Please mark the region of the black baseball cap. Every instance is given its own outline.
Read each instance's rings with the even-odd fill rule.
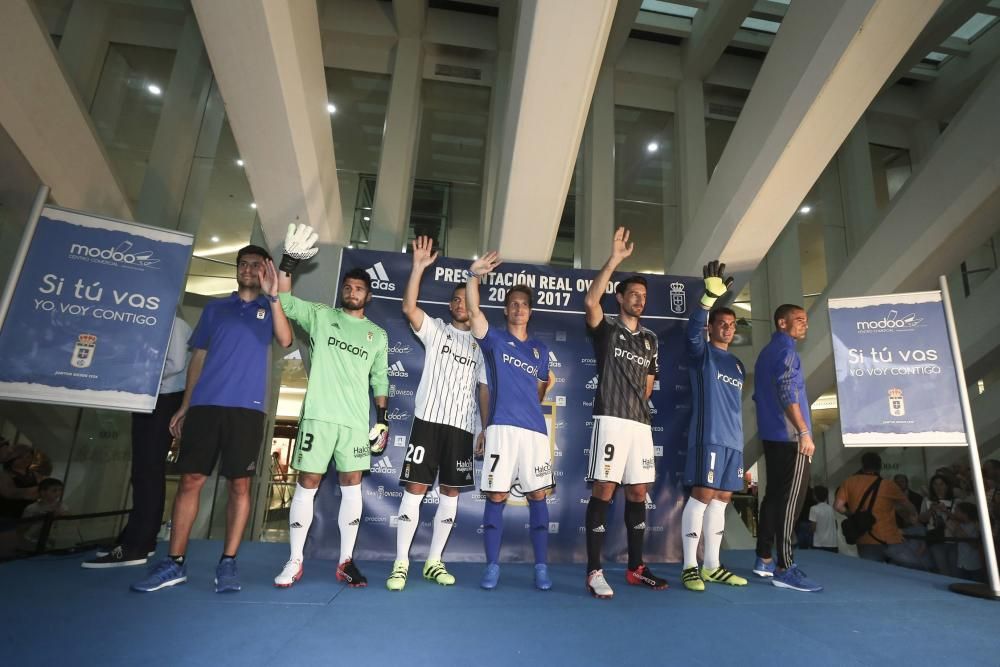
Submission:
[[[237,265],[244,255],[251,254],[259,255],[267,260],[272,260],[272,258],[268,251],[259,246],[251,244],[240,249],[237,254]]]

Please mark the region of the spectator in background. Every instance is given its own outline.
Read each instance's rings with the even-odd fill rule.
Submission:
[[[810,512],[812,508],[817,502],[815,495],[815,489],[810,486],[806,491],[803,506],[796,523],[796,536],[798,548],[803,549],[813,548],[813,528],[810,517]]]
[[[50,514],[57,516],[65,515],[69,513],[67,506],[61,502],[64,489],[64,485],[61,480],[49,477],[38,483],[38,499],[25,508],[21,518],[26,519],[44,516]],[[26,550],[36,551],[43,527],[43,521],[38,521],[27,524],[24,529],[22,535],[22,541]],[[58,522],[51,526],[45,546],[42,544],[43,549],[70,546],[64,538],[60,537],[61,529]]]
[[[115,545],[109,549],[99,550],[95,557],[82,563],[82,568],[109,568],[144,564],[155,551],[156,539],[162,520],[165,502],[166,457],[171,447],[170,419],[181,407],[184,394],[187,367],[190,356],[187,343],[192,333],[191,327],[177,315],[173,322],[157,400],[153,413],[132,413],[131,443],[132,459],[131,469],[132,507],[127,524]]]
[[[875,522],[873,528],[857,540],[858,555],[863,559],[891,563],[911,568],[922,569],[921,561],[904,544],[904,538],[896,524],[895,516],[898,512],[906,520],[912,520],[915,513],[908,499],[892,480],[882,480],[878,487],[872,511]],[[882,464],[881,456],[874,452],[867,452],[862,457],[862,470],[846,479],[837,492],[834,508],[844,514],[852,514],[859,509],[862,497],[880,475]]]
[[[947,478],[942,474],[936,474],[930,479],[928,494],[923,503],[918,519],[927,529],[926,535],[928,546],[935,571],[946,576],[957,576],[957,551],[955,543],[945,543],[945,527],[955,502],[951,486]]]
[[[0,518],[17,519],[21,517],[25,508],[38,498],[38,479],[35,472],[30,469],[34,459],[34,450],[28,445],[20,444],[9,448],[9,457],[0,470]]]
[[[981,556],[979,539],[972,541],[968,538],[978,538],[980,533],[978,522],[978,514],[976,506],[969,502],[958,502],[947,522],[946,535],[960,540],[957,544],[957,573],[959,577],[976,581],[983,581],[983,560]]]
[[[907,497],[909,501],[913,506],[915,512],[919,513],[921,510],[924,498],[918,493],[914,491],[910,488],[908,477],[903,474],[898,474],[893,477],[893,480],[900,489]]]
[[[833,508],[828,502],[829,492],[827,487],[821,485],[814,487],[813,492],[816,502],[809,510],[808,519],[812,536],[812,542],[813,548],[838,553],[838,546],[837,523],[835,519]]]

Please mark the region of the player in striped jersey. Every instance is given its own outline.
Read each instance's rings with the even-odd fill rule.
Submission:
[[[449,303],[451,323],[429,316],[417,304],[421,279],[424,272],[437,258],[438,252],[432,252],[432,239],[420,235],[412,243],[412,270],[403,296],[402,310],[414,332],[425,348],[424,370],[416,394],[414,417],[400,478],[405,487],[398,514],[396,559],[386,585],[390,591],[401,591],[406,583],[409,564],[409,550],[419,522],[420,506],[425,494],[437,477],[439,481],[440,501],[434,520],[430,547],[423,571],[424,578],[442,585],[455,584],[455,578],[446,570],[441,557],[456,517],[459,490],[473,486],[473,433],[475,429],[476,397],[485,402],[487,397],[483,355],[471,334],[465,297],[466,285],[455,287]]]
[[[615,290],[619,316],[605,316],[600,303],[614,271],[622,261],[631,255],[635,244],[629,242],[629,231],[622,227],[615,230],[611,256],[594,279],[585,298],[587,330],[594,342],[598,366],[598,385],[593,408],[594,422],[587,480],[594,482],[586,514],[586,535],[588,559],[586,585],[591,594],[598,598],[612,598],[613,592],[604,575],[601,562],[607,508],[619,483],[624,486],[628,556],[627,583],[658,590],[667,588],[667,581],[653,574],[643,561],[647,490],[655,479],[655,462],[649,401],[658,371],[658,343],[656,334],[639,324],[646,298],[646,280],[640,276],[632,276],[620,282]]]
[[[735,335],[736,317],[730,308],[711,308],[732,284],[734,278],[724,278],[725,265],[714,260],[704,267],[705,290],[700,307],[692,313],[687,324],[686,343],[692,392],[692,411],[689,429],[685,485],[692,490],[682,515],[683,557],[682,581],[687,590],[704,591],[706,582],[745,587],[747,580],[727,570],[720,562],[720,550],[725,524],[725,511],[733,492],[743,489],[742,388],[745,376],[744,365],[728,349]],[[696,548],[704,535],[704,564],[699,573]],[[706,324],[709,338],[706,343]]]

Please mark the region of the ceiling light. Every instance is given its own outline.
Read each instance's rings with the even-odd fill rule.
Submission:
[[[647,146],[647,152],[652,153],[657,152],[659,148],[659,146],[657,142],[650,142]]]
[[[213,235],[210,240],[214,243],[218,243],[220,241],[220,237],[216,235]]]
[[[807,214],[811,212],[813,208],[809,205],[803,205],[798,211],[802,214]]]
[[[239,167],[243,167],[245,163],[244,162],[242,159],[237,159],[236,161],[236,165]]]
[[[363,221],[370,221],[370,216],[363,216]]]
[[[257,209],[257,204],[254,202],[253,201],[250,205],[251,208],[253,209]]]
[[[148,92],[155,96],[158,96],[162,94],[162,89],[158,85],[154,84],[148,84],[147,88]]]
[[[478,255],[474,255],[473,258],[473,260],[478,260],[479,258],[479,256]]]
[[[337,110],[336,106],[332,103],[328,103],[326,108],[329,114],[335,114]]]

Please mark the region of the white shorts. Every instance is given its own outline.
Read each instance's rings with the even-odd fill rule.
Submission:
[[[655,482],[655,460],[651,426],[636,421],[609,416],[595,416],[591,444],[587,481],[604,481],[627,485],[640,484],[649,484]]]
[[[523,494],[554,487],[551,450],[548,435],[518,427],[506,425],[491,425],[486,429],[485,448],[480,487],[483,492],[507,493],[516,485]]]

